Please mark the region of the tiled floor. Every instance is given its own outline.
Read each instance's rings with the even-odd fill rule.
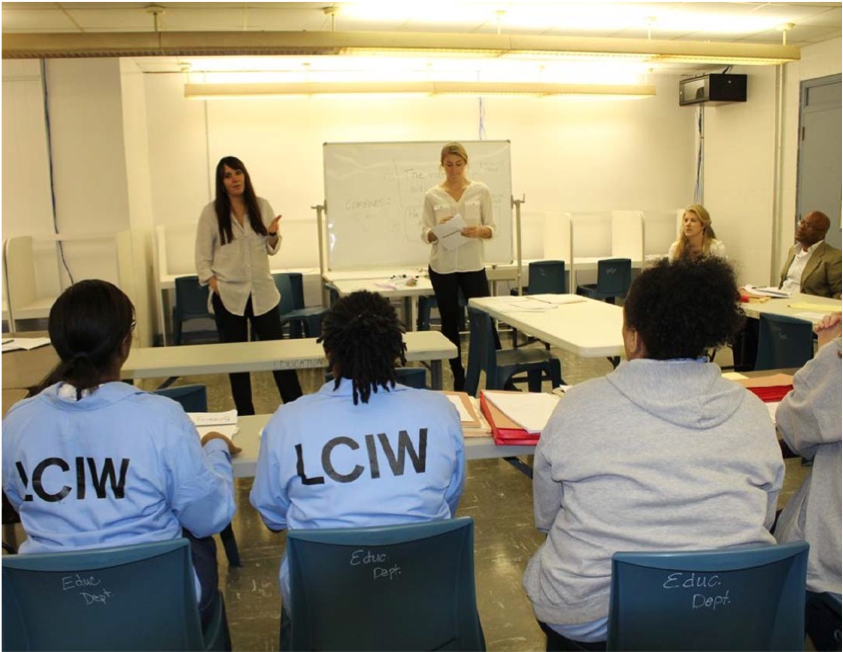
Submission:
[[[534,619],[529,601],[521,588],[522,571],[544,537],[533,528],[531,480],[502,459],[469,461],[466,488],[458,513],[475,518],[475,568],[478,605],[488,649],[492,651],[544,650],[544,637]],[[242,568],[230,568],[220,547],[220,585],[225,594],[234,650],[277,650],[280,607],[278,571],[285,544],[285,535],[269,532],[249,503],[251,480],[236,481],[238,511],[233,522],[243,564]],[[562,361],[564,379],[571,384],[608,373],[612,365],[605,359],[584,360],[555,349],[554,352]],[[210,410],[233,409],[227,378],[223,376],[182,377],[177,384],[203,383],[207,385]],[[273,412],[279,401],[271,373],[252,373],[256,412],[263,413]],[[798,463],[791,460],[786,478],[787,492],[782,497],[781,505],[800,483],[805,473]],[[324,374],[320,369],[299,372],[304,392],[311,392],[321,385]],[[161,381],[149,380],[142,386],[153,390]],[[450,374],[446,370],[446,387],[450,382]],[[510,338],[504,337],[504,346]]]

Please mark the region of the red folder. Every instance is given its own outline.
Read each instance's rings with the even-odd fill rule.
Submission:
[[[748,387],[747,389],[755,394],[764,402],[780,402],[793,388],[793,384],[789,385],[770,386],[758,387]]]
[[[493,404],[486,399],[485,392],[481,392],[480,402],[481,408],[492,430],[492,435],[496,445],[534,445],[539,441],[540,433],[531,434],[510,419]]]

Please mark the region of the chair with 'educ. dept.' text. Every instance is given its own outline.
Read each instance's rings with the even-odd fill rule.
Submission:
[[[198,277],[194,275],[175,278],[175,304],[172,310],[173,340],[175,346],[190,342],[199,343],[219,342],[219,338],[213,315],[208,312],[208,288],[200,286]],[[194,321],[199,322],[201,329],[188,331],[184,329],[185,323]]]
[[[363,528],[292,530],[288,533],[287,546],[291,594],[290,628],[288,633],[282,628],[282,639],[289,637],[292,650],[485,650],[485,644],[476,605],[474,570],[473,520],[469,516],[455,519],[391,526]]]
[[[803,541],[780,545],[758,545],[726,549],[689,552],[620,552],[613,554],[607,650],[804,650],[805,583],[809,545]]]
[[[212,619],[203,633],[195,593],[195,575],[191,560],[190,544],[185,538],[130,546],[59,553],[2,556],[2,650],[46,651],[51,650],[123,651],[134,650],[231,650],[223,596],[217,595]]]

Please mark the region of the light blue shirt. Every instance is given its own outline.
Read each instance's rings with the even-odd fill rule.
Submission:
[[[235,510],[231,464],[226,442],[212,439],[203,449],[196,429],[179,404],[165,397],[148,394],[123,382],[109,382],[77,401],[74,393],[59,392],[62,382],[14,406],[3,421],[2,454],[3,489],[20,516],[28,538],[20,547],[20,553],[38,553],[136,544],[180,538],[182,526],[200,538],[220,532],[231,520]]]
[[[271,530],[358,527],[401,524],[450,518],[454,515],[466,481],[463,437],[457,410],[444,395],[398,385],[393,389],[372,394],[367,404],[353,405],[351,381],[345,378],[335,392],[333,380],[316,392],[279,407],[263,432],[251,502]],[[285,607],[289,609],[289,577],[285,558],[281,568],[281,589]]]

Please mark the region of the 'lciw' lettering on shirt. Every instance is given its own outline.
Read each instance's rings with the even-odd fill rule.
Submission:
[[[417,450],[407,431],[399,431],[396,452],[385,433],[376,435],[370,434],[364,436],[364,449],[358,455],[361,462],[368,462],[369,474],[372,479],[380,479],[382,471],[378,457],[378,446],[382,450],[392,475],[397,477],[404,475],[408,456],[415,474],[424,474],[426,467],[427,429],[422,427],[419,431],[418,446]],[[346,447],[353,451],[360,451],[361,445],[355,440],[346,436],[331,438],[323,447],[321,453],[321,463],[323,475],[309,476],[304,464],[303,445],[298,443],[295,447],[297,458],[297,474],[305,485],[317,485],[325,483],[325,476],[338,483],[349,483],[359,479],[366,469],[363,464],[357,463],[349,472],[345,473],[335,467],[332,455],[337,447]]]
[[[98,469],[98,462],[93,458],[76,457],[74,461],[76,492],[75,497],[79,500],[86,500],[88,487],[88,476],[97,499],[107,499],[109,484],[114,498],[121,499],[125,497],[125,485],[130,459],[120,459],[119,477],[115,467],[115,461],[111,458],[102,459],[102,466]],[[58,502],[70,495],[73,490],[72,486],[65,484],[57,491],[52,493],[45,487],[43,479],[49,469],[54,477],[56,472],[69,475],[72,466],[62,458],[52,457],[43,460],[35,466],[32,476],[32,491],[41,499],[48,502]],[[17,461],[15,465],[25,489],[29,490],[29,476],[22,462]],[[24,496],[24,501],[33,501],[33,494],[27,492]],[[65,481],[73,481],[65,476]]]

